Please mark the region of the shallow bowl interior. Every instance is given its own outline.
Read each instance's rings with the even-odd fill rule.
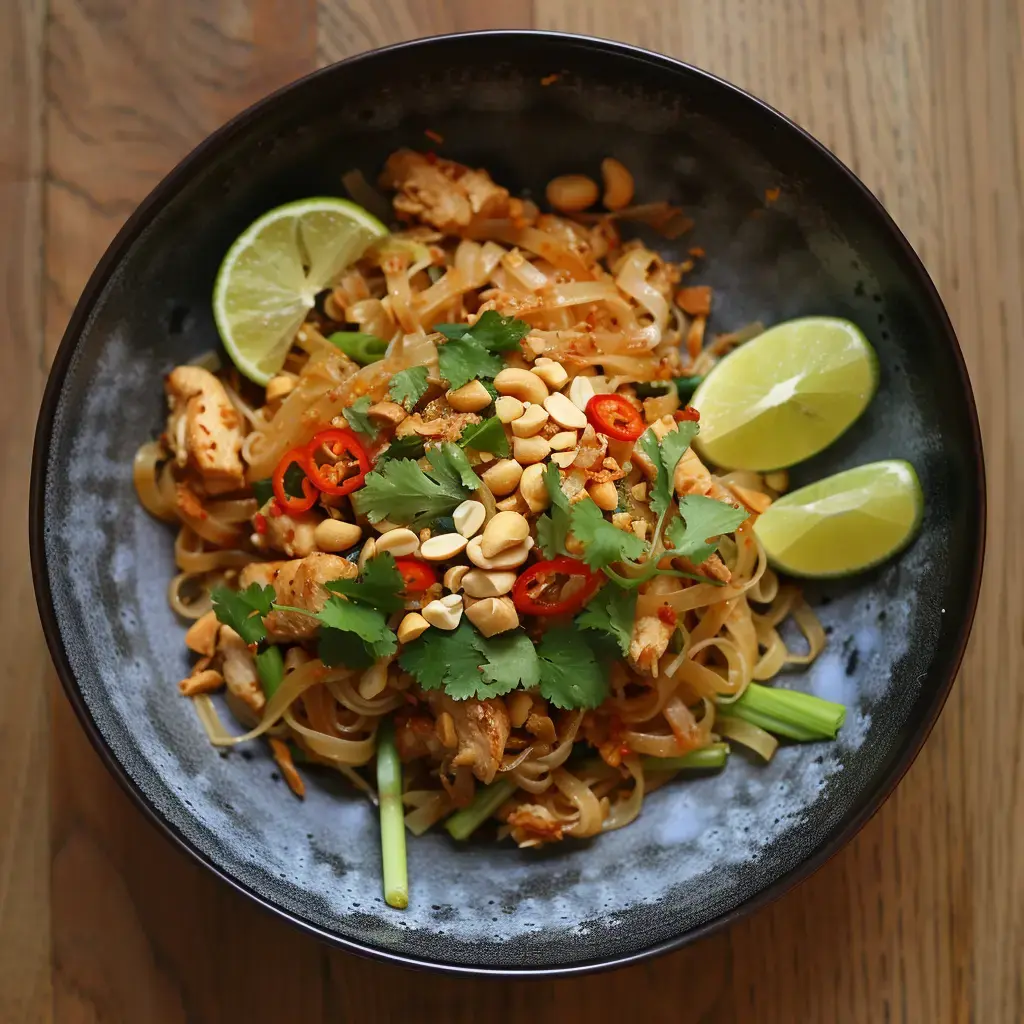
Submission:
[[[557,36],[505,33],[431,40],[371,54],[320,72],[261,103],[206,142],[162,183],[120,234],[87,288],[59,353],[40,422],[33,489],[33,555],[44,626],[68,693],[113,770],[171,836],[231,882],[299,924],[345,945],[409,961],[480,970],[571,970],[615,963],[692,938],[777,893],[819,863],[862,823],[905,768],[940,708],[962,650],[978,586],[983,500],[981,458],[973,402],[955,339],[938,299],[906,242],[864,188],[815,142],[759,102],[694,69],[622,46]],[[410,842],[411,907],[395,913],[381,900],[378,835],[373,810],[332,775],[310,774],[308,799],[298,802],[277,779],[262,744],[224,756],[210,747],[175,683],[187,670],[182,627],[165,604],[166,583],[173,572],[172,533],[137,507],[130,480],[135,447],[162,427],[162,374],[217,342],[209,301],[216,268],[229,243],[258,214],[291,198],[338,193],[342,172],[357,166],[372,180],[390,150],[428,145],[427,128],[444,136],[443,154],[486,168],[516,192],[539,195],[550,176],[569,171],[596,173],[602,156],[616,155],[633,170],[639,199],[682,203],[696,221],[691,235],[661,246],[668,255],[699,244],[706,251],[693,280],[714,285],[714,331],[816,313],[847,316],[862,326],[880,355],[881,390],[864,417],[833,448],[793,473],[797,483],[875,458],[903,457],[915,464],[925,490],[926,512],[920,538],[900,559],[855,580],[810,589],[831,643],[812,669],[783,681],[850,705],[838,743],[784,747],[767,768],[737,755],[722,775],[668,786],[651,796],[634,826],[586,843],[569,842],[538,853],[485,842],[458,846],[441,833]]]

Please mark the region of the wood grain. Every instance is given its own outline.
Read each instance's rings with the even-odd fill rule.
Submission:
[[[140,198],[201,136],[266,91],[312,67],[368,48],[436,32],[527,25],[621,38],[689,60],[752,90],[806,126],[847,161],[885,202],[936,278],[958,329],[981,409],[990,483],[989,559],[981,610],[961,679],[931,739],[897,792],[854,842],[798,890],[720,936],[653,963],[593,978],[542,983],[457,981],[410,973],[330,951],[281,925],[208,877],[146,824],[97,761],[61,695],[54,693],[32,612],[23,541],[23,499],[0,506],[0,618],[14,635],[33,636],[0,686],[0,761],[10,798],[0,803],[0,1021],[183,1022],[387,1020],[537,1022],[627,1015],[654,1022],[1016,1022],[1024,1019],[1024,759],[1019,754],[1024,712],[1023,550],[1014,524],[1024,492],[1024,415],[1016,393],[1024,384],[1024,193],[1024,12],[1018,0],[784,0],[703,2],[523,0],[484,6],[469,0],[135,0],[31,0],[9,0],[0,10],[4,110],[0,300],[7,312],[0,367],[18,383],[1,409],[6,497],[24,497],[31,426],[45,362],[99,253]],[[270,948],[278,970],[273,985],[253,984]],[[50,775],[50,830],[42,797]]]

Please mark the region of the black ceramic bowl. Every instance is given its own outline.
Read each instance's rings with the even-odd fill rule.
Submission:
[[[297,82],[250,109],[204,142],[156,188],[118,235],[95,272],[71,320],[50,377],[37,433],[32,485],[31,546],[36,590],[48,641],[65,689],[99,752],[139,805],[174,841],[236,888],[292,922],[340,946],[402,962],[481,972],[569,972],[622,963],[693,940],[773,898],[817,867],[862,825],[908,766],[941,708],[961,658],[978,592],[984,519],[983,467],[976,414],[961,354],[941,302],[910,246],[870,193],[825,149],[779,114],[721,80],[663,57],[618,44],[548,34],[489,33],[419,41],[354,58]],[[921,477],[927,506],[920,537],[899,559],[855,579],[811,589],[831,644],[812,669],[785,681],[850,706],[838,743],[784,746],[768,767],[735,756],[720,776],[670,785],[650,796],[637,823],[592,841],[535,852],[487,842],[456,845],[443,832],[410,842],[411,906],[399,913],[382,904],[377,823],[372,809],[333,775],[311,775],[305,803],[271,780],[273,766],[258,743],[247,756],[218,757],[174,683],[187,672],[182,626],[165,604],[166,584],[173,571],[172,534],[137,506],[130,478],[136,444],[161,428],[163,373],[218,342],[209,304],[216,269],[231,241],[259,214],[289,199],[338,192],[341,173],[357,165],[371,179],[396,146],[423,147],[426,128],[444,136],[443,154],[489,169],[500,183],[538,195],[553,174],[596,171],[602,157],[615,154],[633,170],[643,200],[671,199],[692,213],[696,229],[666,252],[698,244],[708,251],[696,279],[715,286],[714,330],[817,313],[845,316],[860,324],[879,353],[882,386],[866,414],[836,445],[793,474],[797,482],[887,456],[910,459]],[[780,188],[777,203],[764,205],[768,188]]]

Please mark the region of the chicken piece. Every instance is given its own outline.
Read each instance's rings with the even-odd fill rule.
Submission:
[[[667,649],[675,628],[673,625],[664,621],[656,615],[647,615],[639,617],[634,624],[629,653],[630,660],[637,669],[654,677],[658,676],[658,662]]]
[[[688,448],[677,464],[673,479],[673,486],[678,496],[683,497],[689,494],[707,495],[712,487],[711,474],[691,448]]]
[[[479,700],[474,698],[455,701],[441,691],[431,691],[427,697],[435,717],[446,711],[452,716],[458,741],[458,750],[451,762],[452,767],[469,766],[477,779],[485,784],[491,783],[496,775],[510,730],[509,716],[503,701],[496,699]]]
[[[431,157],[402,148],[389,157],[380,179],[380,186],[398,191],[392,202],[397,213],[405,218],[420,220],[450,234],[463,234],[475,219],[503,218],[510,215],[510,192],[494,183],[485,170],[474,170],[452,161]]]
[[[186,646],[195,653],[211,657],[215,652],[219,625],[215,612],[211,610],[203,615],[191,625],[186,633],[185,640]]]
[[[293,558],[304,558],[316,550],[315,529],[323,517],[314,512],[300,513],[293,515],[286,513],[278,515],[269,514],[269,503],[257,515],[262,515],[265,526],[265,532],[257,531],[253,536],[253,544],[261,551],[273,550],[280,551]]]
[[[521,848],[535,846],[562,839],[565,825],[557,819],[549,809],[542,805],[534,804],[521,804],[507,815],[506,824],[510,826],[511,836]]]
[[[202,693],[208,693],[218,690],[224,683],[224,679],[221,673],[215,670],[204,667],[211,660],[207,658],[196,664],[191,676],[179,682],[179,691],[184,695],[190,697]]]
[[[731,571],[717,553],[713,553],[708,559],[698,565],[694,565],[689,559],[680,557],[676,559],[682,569],[714,579],[724,584],[728,584],[732,580]]]
[[[340,556],[319,552],[314,552],[304,558],[288,561],[252,563],[243,568],[239,576],[239,587],[244,589],[254,582],[274,586],[277,602],[313,612],[319,612],[331,596],[323,584],[341,579],[354,579],[358,574],[357,565]],[[318,629],[317,619],[299,613],[276,611],[264,618],[270,641],[290,642],[312,638]]]
[[[219,632],[218,651],[222,661],[221,670],[228,690],[257,714],[261,713],[266,702],[265,696],[260,684],[254,656],[240,635],[227,625],[222,625]]]
[[[209,371],[197,366],[186,365],[175,368],[166,378],[165,385],[170,407],[166,434],[177,465],[182,468],[191,466],[199,473],[208,494],[219,494],[240,489],[244,486],[244,470],[240,455],[243,437],[241,420],[221,382]]]

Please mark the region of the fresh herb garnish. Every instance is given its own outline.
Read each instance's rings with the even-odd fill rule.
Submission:
[[[352,430],[368,437],[372,441],[376,439],[379,429],[367,413],[373,404],[369,396],[363,395],[342,412]]]
[[[620,529],[605,519],[604,514],[592,500],[583,500],[573,506],[571,512],[571,533],[583,546],[582,560],[592,569],[601,569],[615,562],[636,560],[648,549],[644,541],[633,532]]]
[[[424,472],[416,462],[406,459],[394,459],[381,464],[365,478],[364,487],[353,494],[353,504],[358,512],[374,523],[386,518],[394,522],[420,527],[442,516],[449,515],[481,485],[463,451],[451,442],[445,442],[438,448],[432,448],[426,453],[432,468]]]
[[[676,466],[699,431],[699,426],[696,422],[684,421],[677,428],[666,433],[660,443],[653,431],[647,429],[638,441],[644,454],[649,458],[656,468],[656,478],[649,490],[649,502],[651,508],[662,520],[673,502],[674,492],[674,477]],[[660,529],[654,533],[656,538],[660,533]]]
[[[610,636],[617,644],[623,656],[628,655],[635,618],[637,595],[636,590],[625,590],[615,586],[606,585],[590,600],[575,621],[579,628],[600,631]]]
[[[429,690],[443,689],[451,698],[459,700],[473,697],[481,699],[503,695],[521,686],[528,688],[538,685],[540,671],[536,649],[524,631],[518,631],[486,639],[463,618],[455,631],[431,630],[415,641],[404,646],[399,658],[400,666],[414,676],[422,689]]]
[[[475,324],[438,324],[433,328],[449,340],[438,349],[440,373],[455,390],[474,379],[493,378],[505,365],[500,353],[518,348],[519,342],[529,333],[530,325],[513,317],[503,317],[494,310],[489,310],[480,316]]]
[[[270,478],[254,481],[251,486],[259,507],[261,508],[274,497],[272,481]],[[285,480],[287,489],[287,470]],[[296,464],[292,463],[293,467]]]
[[[269,585],[262,587],[258,583],[253,583],[243,591],[235,591],[223,586],[214,588],[211,594],[213,609],[219,622],[230,627],[248,644],[257,644],[266,637],[266,629],[262,621],[264,616],[270,614],[276,595],[273,587]]]
[[[410,413],[429,388],[427,380],[428,376],[427,368],[423,366],[415,366],[400,371],[392,377],[389,387],[389,394],[392,400],[402,405]]]
[[[326,589],[335,594],[343,596],[350,600],[388,613],[401,610],[404,606],[403,592],[405,585],[403,578],[396,565],[394,557],[387,551],[367,560],[358,580],[341,579],[326,583]]]
[[[539,517],[536,524],[537,540],[545,559],[549,560],[566,553],[565,545],[570,523],[570,502],[561,487],[559,468],[553,463],[549,463],[545,469],[543,478],[551,504],[549,513]]]
[[[545,632],[537,648],[537,655],[540,661],[540,675],[539,688],[542,695],[557,707],[564,709],[593,708],[601,704],[608,694],[608,677],[588,637],[572,627],[556,627]]]
[[[425,445],[423,439],[414,433],[395,439],[377,455],[376,460],[377,464],[387,460],[404,459],[416,460],[423,457],[425,450]]]
[[[749,517],[747,511],[701,495],[688,495],[679,502],[680,518],[671,520],[665,531],[666,539],[671,543],[673,552],[688,559],[695,565],[701,564],[718,549],[717,538],[723,534],[731,533]],[[715,542],[709,542],[709,538],[715,538]]]
[[[497,416],[493,416],[477,424],[467,424],[463,430],[458,443],[463,448],[470,448],[478,451],[492,453],[504,458],[510,454],[510,448],[503,424]]]

